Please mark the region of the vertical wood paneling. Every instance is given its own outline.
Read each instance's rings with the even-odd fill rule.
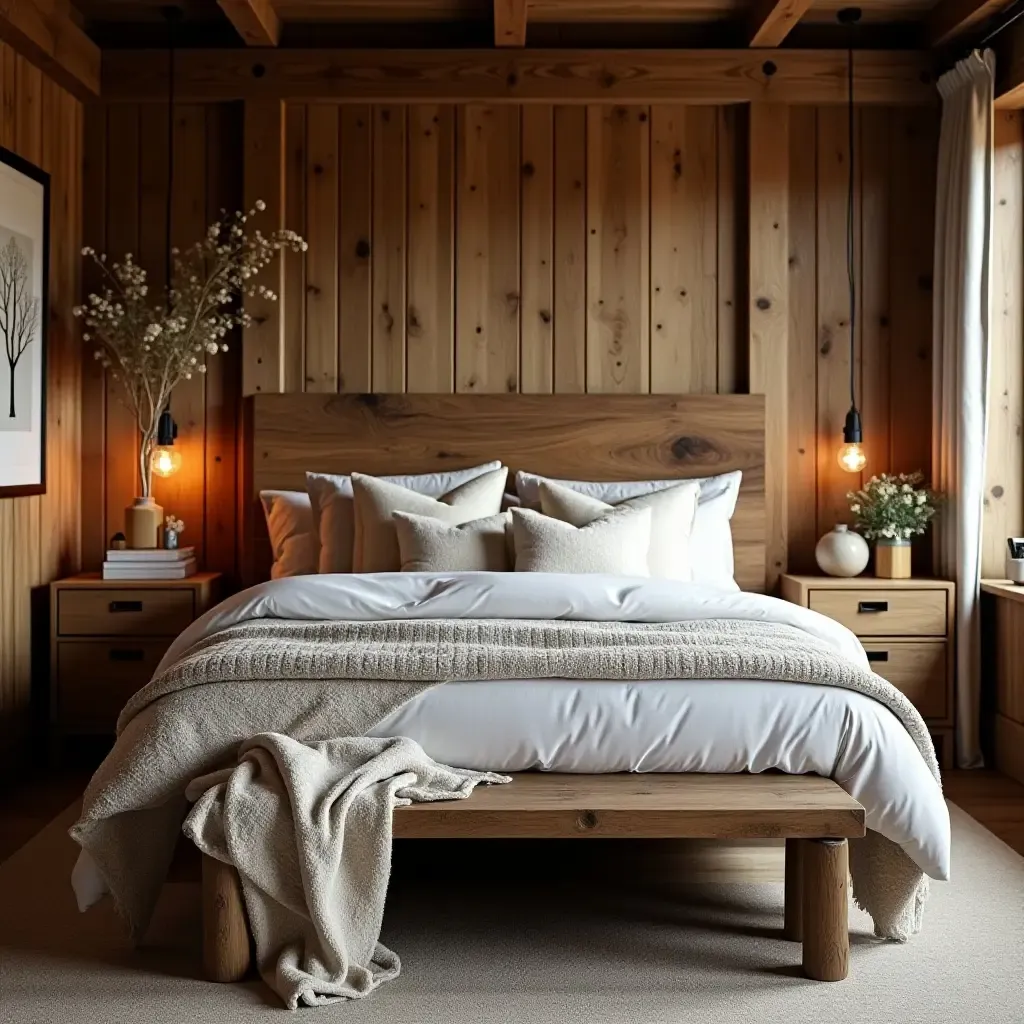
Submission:
[[[838,465],[836,454],[841,443],[846,414],[850,407],[850,336],[849,291],[846,251],[849,159],[848,118],[844,107],[821,107],[818,112],[818,230],[817,268],[818,274],[817,314],[818,357],[817,380],[818,419],[817,530],[819,535],[840,523],[851,520],[846,493],[860,484],[860,477],[844,472]],[[860,325],[858,321],[855,332],[854,379],[860,396]],[[859,203],[854,218],[855,227],[859,226]]]
[[[181,451],[182,463],[178,472],[164,481],[154,477],[154,495],[167,514],[173,514],[185,521],[187,542],[195,546],[197,559],[202,564],[205,556],[204,499],[206,480],[205,440],[206,436],[206,376],[197,369],[190,378],[181,382],[171,396],[171,411],[179,429],[175,445]],[[165,255],[173,247],[183,251],[203,237],[206,227],[206,106],[182,105],[175,108],[173,123],[174,170],[173,174],[171,232],[169,242],[164,236],[163,247]],[[210,362],[222,357],[218,355],[209,357]],[[198,359],[202,362],[208,357],[201,354]]]
[[[344,156],[340,168],[339,287],[339,390],[350,392],[367,392],[371,390],[371,259],[372,175],[372,112],[368,106],[346,105],[341,108],[341,152]]]
[[[290,299],[284,307],[284,345],[283,378],[285,392],[303,391],[305,384],[305,375],[307,283],[306,270],[311,256],[307,253],[288,252],[282,253],[285,293]],[[288,103],[285,110],[285,223],[287,227],[300,233],[308,240],[306,190],[307,160],[306,104]],[[336,316],[336,312],[325,311],[329,317]],[[222,106],[213,109],[224,111]]]
[[[983,528],[982,575],[991,578],[1003,578],[1007,537],[1024,534],[1024,363],[1024,167],[1024,118],[1021,111],[996,111],[994,125],[994,211],[992,250],[992,301],[990,341],[990,396]]]
[[[374,110],[373,165],[373,258],[372,275],[373,309],[372,345],[372,389],[379,392],[400,392],[405,390],[406,310],[406,111],[404,106],[381,106]]]
[[[861,239],[858,281],[860,300],[862,371],[860,377],[859,405],[865,427],[864,446],[868,462],[865,477],[888,471],[890,459],[890,348],[889,243],[890,117],[887,108],[868,107],[859,112],[860,130],[859,145],[861,212]]]
[[[746,221],[742,199],[745,194],[746,176],[745,154],[746,110],[738,104],[717,109],[717,271],[716,278],[717,300],[717,391],[724,394],[739,392],[746,377],[741,368],[746,361],[745,335],[741,296],[746,282],[744,263],[747,239],[741,233]]]
[[[650,214],[651,316],[651,391],[662,393],[714,393],[717,389],[718,364],[717,253],[718,212],[717,133],[718,111],[713,107],[655,105],[651,112],[652,141]]]
[[[266,203],[266,211],[258,218],[261,229],[268,232],[284,226],[284,189],[285,177],[284,104],[276,100],[246,101],[244,108],[244,204],[250,210],[258,199]],[[300,296],[289,296],[284,293],[284,264],[277,260],[262,273],[262,282],[279,296],[278,302],[270,301],[258,295],[246,299],[245,307],[253,319],[253,324],[243,332],[243,388],[245,394],[280,392],[283,387],[283,324],[287,318],[286,308],[289,301],[302,301]]]
[[[43,619],[33,623],[33,591],[59,575],[77,570],[80,557],[80,455],[81,341],[71,310],[78,297],[82,207],[81,177],[83,166],[82,113],[80,104],[6,45],[0,43],[0,143],[50,173],[50,245],[47,356],[47,489],[44,495],[0,500],[0,758],[24,771],[28,758],[39,755],[32,714],[33,676],[45,673],[45,658],[33,651],[33,630],[46,627]],[[96,509],[103,508],[102,482],[90,492]],[[103,394],[103,377],[93,376],[92,395]],[[86,427],[97,433],[103,431],[102,417]]]
[[[456,387],[457,391],[494,392],[518,390],[519,344],[519,111],[515,106],[469,106],[461,108],[458,135],[456,278]]]
[[[305,236],[309,246],[306,256],[305,313],[305,390],[312,392],[336,392],[338,388],[338,300],[337,295],[338,267],[339,109],[336,105],[310,104],[306,110],[306,142],[308,149],[305,182],[306,213]],[[296,347],[293,339],[287,338],[285,348]]]
[[[554,314],[553,333],[554,391],[562,393],[578,393],[586,390],[586,346],[587,170],[586,166],[587,138],[587,110],[581,106],[556,106],[554,110],[554,275]]]
[[[765,394],[765,485],[766,585],[770,593],[787,564],[787,497],[786,486],[788,313],[789,201],[789,107],[773,104],[752,104],[750,112],[749,274],[750,292],[749,323],[749,372],[751,392]]]
[[[522,274],[521,367],[520,389],[525,393],[550,393],[553,389],[553,252],[554,236],[553,213],[553,178],[554,166],[553,107],[545,105],[527,105],[522,108],[521,259]]]
[[[635,106],[596,106],[588,108],[587,168],[588,176],[587,201],[588,244],[587,257],[587,390],[601,392],[646,392],[650,391],[649,299],[650,151],[648,107]]]
[[[407,333],[407,389],[412,392],[438,393],[452,391],[454,387],[454,248],[455,114],[453,106],[413,105],[408,110],[408,260],[406,329]]]
[[[787,379],[787,478],[788,567],[791,572],[803,573],[815,570],[813,552],[818,536],[815,496],[816,492],[818,436],[817,419],[817,114],[815,107],[793,107],[790,112],[789,199],[789,333]]]

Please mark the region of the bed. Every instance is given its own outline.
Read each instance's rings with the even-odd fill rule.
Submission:
[[[191,627],[168,652],[165,665],[230,628],[279,622],[452,621],[471,616],[561,623],[658,624],[732,621],[813,638],[858,673],[868,668],[858,641],[842,627],[812,612],[763,596],[766,580],[764,409],[762,396],[424,395],[380,396],[272,395],[247,401],[244,462],[246,578],[255,588],[230,599]],[[865,826],[900,853],[919,894],[918,876],[949,876],[949,823],[926,738],[913,739],[913,711],[844,686],[799,685],[770,678],[674,678],[671,673],[628,679],[578,678],[545,672],[534,676],[452,681],[417,694],[372,724],[371,736],[410,736],[439,761],[482,770],[520,772],[539,770],[590,777],[642,771],[682,782],[688,773],[734,776],[729,785],[744,785],[744,773],[782,772],[835,779],[833,810],[863,811],[839,837],[860,835]],[[302,489],[308,468],[330,473],[418,473],[472,465],[492,459],[552,478],[598,480],[683,479],[743,471],[732,527],[737,595],[697,586],[611,577],[517,573],[326,575],[266,581],[270,558],[267,532],[256,498],[265,489]],[[239,930],[238,900],[229,875],[209,865],[208,905],[223,912],[211,925],[213,939]],[[564,806],[578,830],[589,832],[594,795],[576,786]],[[811,838],[792,823],[743,832],[735,823],[725,834]],[[158,750],[167,738],[140,729],[118,742]],[[679,821],[688,813],[689,791],[676,785],[673,809]],[[152,784],[138,806],[181,795]],[[816,963],[808,973],[825,978],[845,976],[843,967]],[[103,768],[93,784],[93,806],[104,801]],[[157,850],[136,848],[132,857],[165,856],[167,836]],[[238,953],[247,943],[210,941],[209,947]],[[613,811],[623,799],[622,790],[602,797]],[[675,825],[663,835],[708,835]],[[913,928],[904,921],[889,937],[905,937]],[[842,876],[845,908],[845,860],[830,869]],[[220,973],[233,973],[221,956]]]

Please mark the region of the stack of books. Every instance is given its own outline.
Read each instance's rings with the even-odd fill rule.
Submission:
[[[176,549],[138,549],[108,550],[106,559],[103,564],[103,580],[140,580],[155,579],[162,580],[183,579],[196,573],[194,547],[189,546]]]

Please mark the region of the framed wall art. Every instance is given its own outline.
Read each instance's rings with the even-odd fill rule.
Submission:
[[[49,252],[49,174],[0,146],[0,498],[46,493],[46,364]]]

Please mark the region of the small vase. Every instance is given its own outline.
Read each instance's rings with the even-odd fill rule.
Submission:
[[[178,539],[178,532],[170,527],[165,527],[163,532],[164,540],[164,548],[168,550],[175,550],[179,548]]]
[[[907,540],[877,540],[875,548],[875,573],[877,577],[891,579],[905,579],[911,577],[911,542]]]
[[[159,546],[160,530],[164,520],[163,510],[152,497],[141,497],[135,499],[132,505],[128,506],[125,511],[125,533],[128,547],[132,549],[153,549]]]
[[[854,577],[863,572],[869,561],[869,548],[865,540],[857,533],[850,530],[846,524],[837,524],[833,530],[823,536],[817,544],[815,551],[816,562],[823,573],[835,577]]]

